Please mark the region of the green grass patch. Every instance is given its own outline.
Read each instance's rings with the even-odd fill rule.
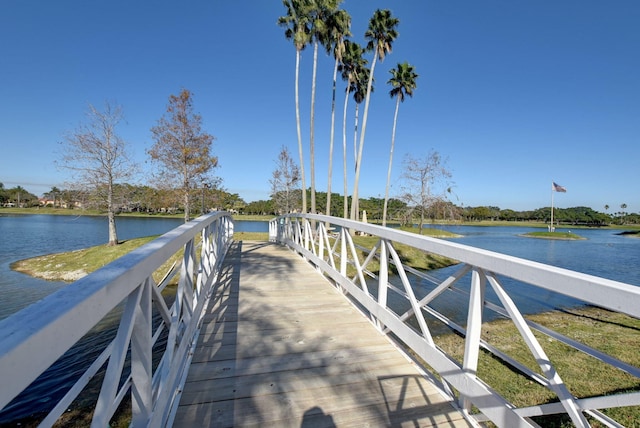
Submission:
[[[269,241],[269,236],[268,232],[235,232],[233,236],[234,240],[239,241],[244,241],[242,240],[251,241]]]
[[[585,238],[579,235],[575,234],[571,232],[550,232],[546,231],[544,232],[538,231],[536,232],[529,232],[522,235],[522,236],[527,237],[543,239],[568,240],[583,240],[587,238]]]
[[[11,269],[36,277],[47,280],[72,282],[100,268],[144,244],[156,238],[156,235],[123,241],[117,246],[101,245],[79,250],[68,252],[50,254],[17,261],[11,264]]]
[[[446,267],[457,263],[457,261],[432,253],[420,250],[410,246],[398,243],[394,243],[394,247],[402,263],[407,266],[420,270],[426,271]],[[380,238],[373,236],[355,236],[353,239],[355,245],[363,247],[370,251]],[[375,258],[367,265],[366,269],[374,273],[379,273],[379,262]],[[363,250],[357,250],[360,263],[364,262],[367,255]],[[356,272],[350,270],[349,275],[353,275]]]
[[[277,217],[273,215],[260,215],[238,214],[233,214],[232,216],[234,220],[245,221],[267,221],[267,222]]]
[[[89,216],[106,215],[98,210],[91,210],[79,209],[52,207],[49,206],[45,207],[39,207],[19,208],[15,207],[9,208],[0,208],[0,214],[18,214],[41,215],[59,215],[82,216],[84,215]]]
[[[458,234],[450,232],[445,230],[433,228],[427,228],[423,227],[421,235],[426,236],[438,238],[457,238],[463,236]],[[404,226],[399,228],[401,230],[417,234],[420,234],[420,231],[418,227],[408,227]]]
[[[640,320],[618,313],[598,308],[585,308],[551,312],[526,316],[530,320],[545,326],[573,339],[613,356],[633,366],[640,367]],[[534,333],[572,394],[580,398],[640,390],[640,382],[638,378],[627,374],[543,334]],[[529,406],[557,401],[557,397],[551,392],[493,356],[487,352],[481,352],[478,367],[478,376],[516,406]],[[511,320],[501,320],[483,324],[481,338],[537,373],[543,374]],[[455,333],[434,337],[436,344],[461,364],[464,353],[464,339]],[[605,413],[627,426],[632,426],[640,420],[640,406],[606,409]],[[537,420],[542,426],[556,427],[573,426],[566,422],[566,417],[556,416]],[[591,421],[594,427],[602,426],[596,421]]]

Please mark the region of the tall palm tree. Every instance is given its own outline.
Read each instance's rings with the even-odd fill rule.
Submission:
[[[349,95],[352,91],[356,97],[357,85],[358,78],[363,74],[362,69],[366,69],[367,60],[363,58],[363,49],[359,44],[345,39],[344,46],[344,51],[341,62],[338,67],[342,77],[346,82],[345,96],[343,114],[343,182],[344,186],[343,193],[344,200],[343,209],[343,214],[344,218],[348,218],[348,197],[347,174],[346,133],[347,108],[348,104]],[[356,141],[354,136],[354,160],[355,162]],[[357,134],[357,125],[356,127],[356,136]],[[356,111],[356,119],[357,117],[357,109]]]
[[[326,213],[327,216],[331,215],[331,195],[332,173],[332,167],[334,140],[335,120],[335,106],[336,90],[337,74],[339,66],[342,62],[345,50],[345,38],[351,35],[350,29],[351,19],[350,15],[344,10],[339,9],[329,17],[326,34],[327,38],[323,44],[329,54],[333,51],[333,55],[335,59],[333,74],[331,117],[330,142],[329,149],[328,174]]]
[[[315,140],[314,136],[315,108],[315,97],[317,66],[317,56],[319,45],[328,39],[328,35],[327,37],[329,17],[337,11],[339,4],[342,0],[308,0],[309,7],[308,11],[309,23],[309,35],[314,47],[312,79],[311,105],[310,112],[310,160],[311,212],[316,214],[315,167]]]
[[[393,156],[398,112],[400,103],[404,101],[406,95],[412,97],[413,91],[416,87],[416,80],[419,76],[414,72],[414,67],[406,62],[397,65],[397,68],[390,70],[392,76],[387,83],[393,86],[389,93],[392,98],[396,96],[396,103],[393,124],[391,146],[390,150],[387,180],[384,200],[382,225],[386,227],[387,212],[392,165]]]
[[[357,205],[359,179],[361,167],[362,154],[366,129],[371,90],[376,62],[377,58],[382,62],[387,54],[391,52],[393,43],[398,35],[396,28],[399,23],[398,19],[393,17],[390,10],[383,10],[377,9],[371,19],[364,37],[368,40],[367,46],[367,50],[373,50],[373,57],[370,74],[368,80],[362,129],[359,143],[355,177],[351,215],[352,220],[357,220],[358,216]]]
[[[358,166],[361,159],[358,158],[358,143],[357,141],[359,125],[359,108],[366,97],[367,89],[367,85],[371,71],[365,66],[359,68],[356,74],[356,79],[354,83],[353,96],[355,102],[354,129],[353,147],[354,153],[354,170],[359,173]],[[352,212],[359,213],[359,200],[357,197],[352,199],[352,206],[351,208]],[[373,84],[372,84],[370,92],[375,92]],[[376,82],[374,78],[372,82]],[[365,64],[368,63],[365,59]]]
[[[298,144],[300,163],[300,170],[302,193],[302,212],[306,214],[307,208],[306,188],[304,166],[304,160],[301,131],[299,100],[299,74],[300,56],[301,52],[310,41],[309,20],[309,13],[310,5],[308,0],[283,0],[283,4],[288,12],[285,16],[279,17],[278,22],[279,25],[286,28],[285,33],[286,39],[293,41],[296,51],[295,82],[295,106]]]

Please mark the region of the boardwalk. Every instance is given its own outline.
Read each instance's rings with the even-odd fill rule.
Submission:
[[[399,427],[470,426],[462,417],[419,372],[413,365],[327,282],[304,261],[285,248],[270,243],[240,242],[233,245],[225,261],[220,290],[211,300],[173,427],[210,426],[214,427],[249,426],[304,427],[389,426]]]

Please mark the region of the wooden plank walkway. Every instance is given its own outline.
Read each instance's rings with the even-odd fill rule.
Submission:
[[[264,242],[235,242],[226,257],[219,292],[212,297],[174,422],[174,427],[245,427],[250,426],[305,427],[392,426],[396,427],[471,426],[416,368],[318,273],[307,263],[284,247]]]

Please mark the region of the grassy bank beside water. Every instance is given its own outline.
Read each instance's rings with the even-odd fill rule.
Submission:
[[[117,246],[100,245],[75,251],[50,254],[17,261],[11,264],[11,269],[35,277],[47,280],[72,282],[102,267],[118,258],[156,238],[156,236],[150,236],[123,241]],[[448,266],[456,262],[449,259],[417,250],[407,246],[399,245],[397,249],[402,260],[410,266],[417,269],[428,270]],[[234,232],[234,240],[268,241],[268,232]],[[356,244],[369,248],[373,247],[378,238],[373,237],[357,236],[353,239]],[[435,229],[424,230],[425,235],[444,237],[453,237],[457,235]],[[377,271],[377,263],[369,265],[370,270]]]

